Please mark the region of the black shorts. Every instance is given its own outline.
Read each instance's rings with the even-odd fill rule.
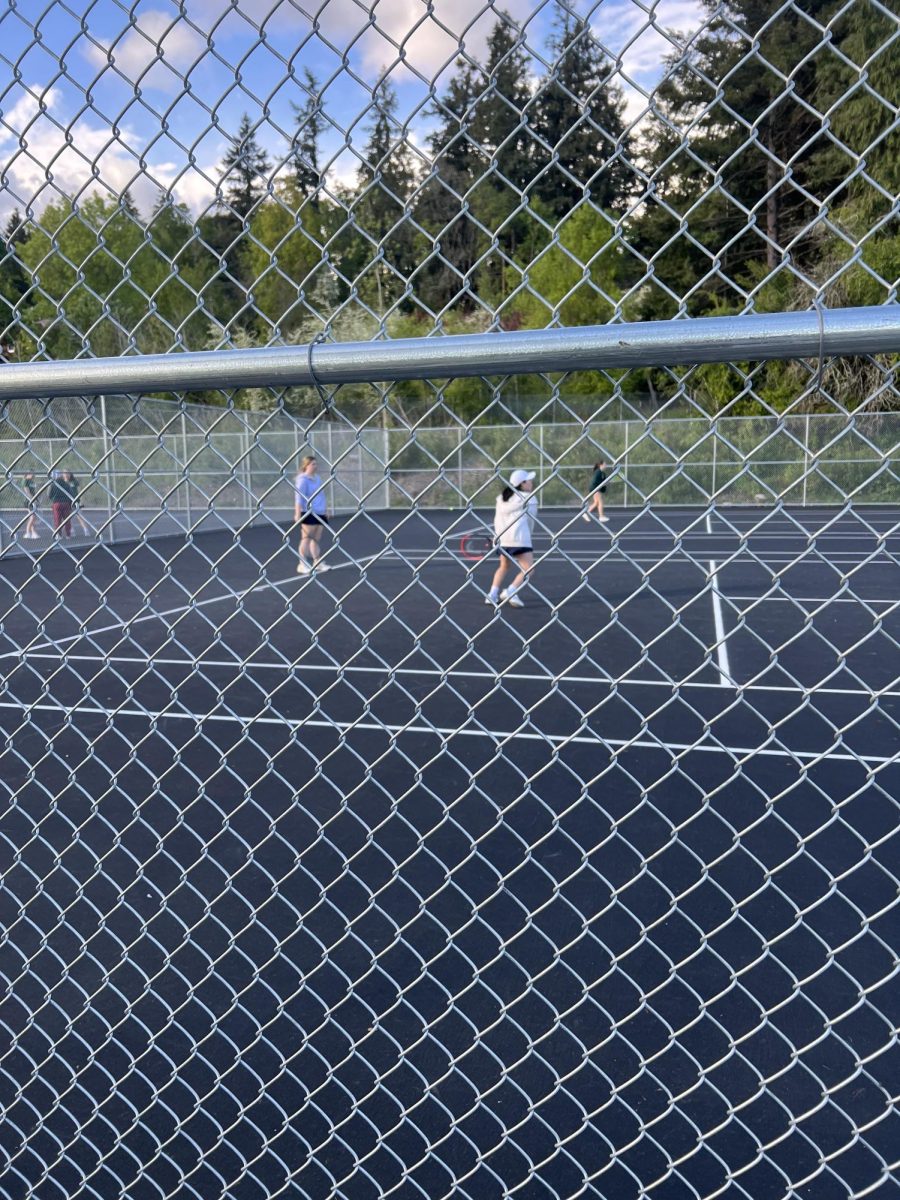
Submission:
[[[529,554],[533,553],[533,548],[529,546],[528,547],[516,546],[504,547],[502,546],[497,548],[496,552],[497,556],[501,556],[505,555],[509,557],[514,558],[524,554]]]
[[[301,519],[301,524],[308,525],[317,525],[328,526],[328,520],[326,516],[312,513],[306,513]]]

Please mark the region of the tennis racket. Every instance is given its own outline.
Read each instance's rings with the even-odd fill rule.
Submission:
[[[459,547],[461,556],[470,561],[478,561],[491,554],[494,549],[494,539],[482,533],[473,532],[462,535]]]

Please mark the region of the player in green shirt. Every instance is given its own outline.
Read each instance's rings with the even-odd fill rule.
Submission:
[[[586,521],[590,521],[590,513],[596,512],[598,521],[608,524],[609,518],[604,515],[603,500],[602,496],[605,492],[606,466],[605,462],[597,462],[594,466],[594,471],[588,497],[588,507],[582,514],[582,518]]]

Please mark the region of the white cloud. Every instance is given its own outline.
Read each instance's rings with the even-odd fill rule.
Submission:
[[[99,69],[107,66],[142,88],[171,91],[182,86],[182,71],[206,51],[208,43],[187,21],[160,10],[146,10],[115,40],[99,46],[89,42],[84,51],[88,60]]]
[[[138,163],[144,140],[133,129],[124,126],[115,131],[92,114],[66,123],[66,104],[59,88],[22,90],[12,107],[3,112],[0,127],[0,155],[7,182],[5,192],[6,208],[29,207],[40,209],[63,194],[78,198],[96,192],[108,195],[130,191],[137,206],[148,212],[161,185],[171,186],[175,194],[195,211],[207,206],[215,191],[199,171],[171,162],[157,164],[149,174]],[[217,167],[213,166],[205,172],[215,178]]]
[[[651,94],[663,73],[665,59],[681,51],[688,37],[703,24],[706,16],[701,0],[659,0],[648,8],[636,0],[610,0],[602,6],[592,23],[592,31],[597,40],[620,65],[619,81],[624,91],[628,120],[636,120],[649,107],[646,93]]]

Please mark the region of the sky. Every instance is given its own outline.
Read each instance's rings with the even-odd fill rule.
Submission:
[[[305,103],[304,68],[319,80],[327,128],[322,140],[330,180],[349,183],[367,138],[373,85],[387,72],[398,94],[398,113],[414,146],[423,147],[434,120],[428,114],[430,96],[446,86],[461,46],[474,61],[484,62],[486,39],[500,9],[476,0],[375,0],[369,7],[353,0],[189,0],[75,0],[46,4],[31,1],[0,14],[0,160],[4,167],[0,217],[16,208],[37,213],[61,192],[84,195],[101,185],[117,195],[128,188],[140,210],[149,211],[161,187],[198,214],[214,201],[223,157],[245,111],[258,126],[258,138],[275,162],[284,158],[294,122],[294,106]],[[637,122],[663,72],[665,60],[702,21],[701,0],[603,0],[577,6],[614,62],[629,119]],[[553,28],[554,6],[537,0],[507,0],[503,7],[524,30],[536,78]]]

